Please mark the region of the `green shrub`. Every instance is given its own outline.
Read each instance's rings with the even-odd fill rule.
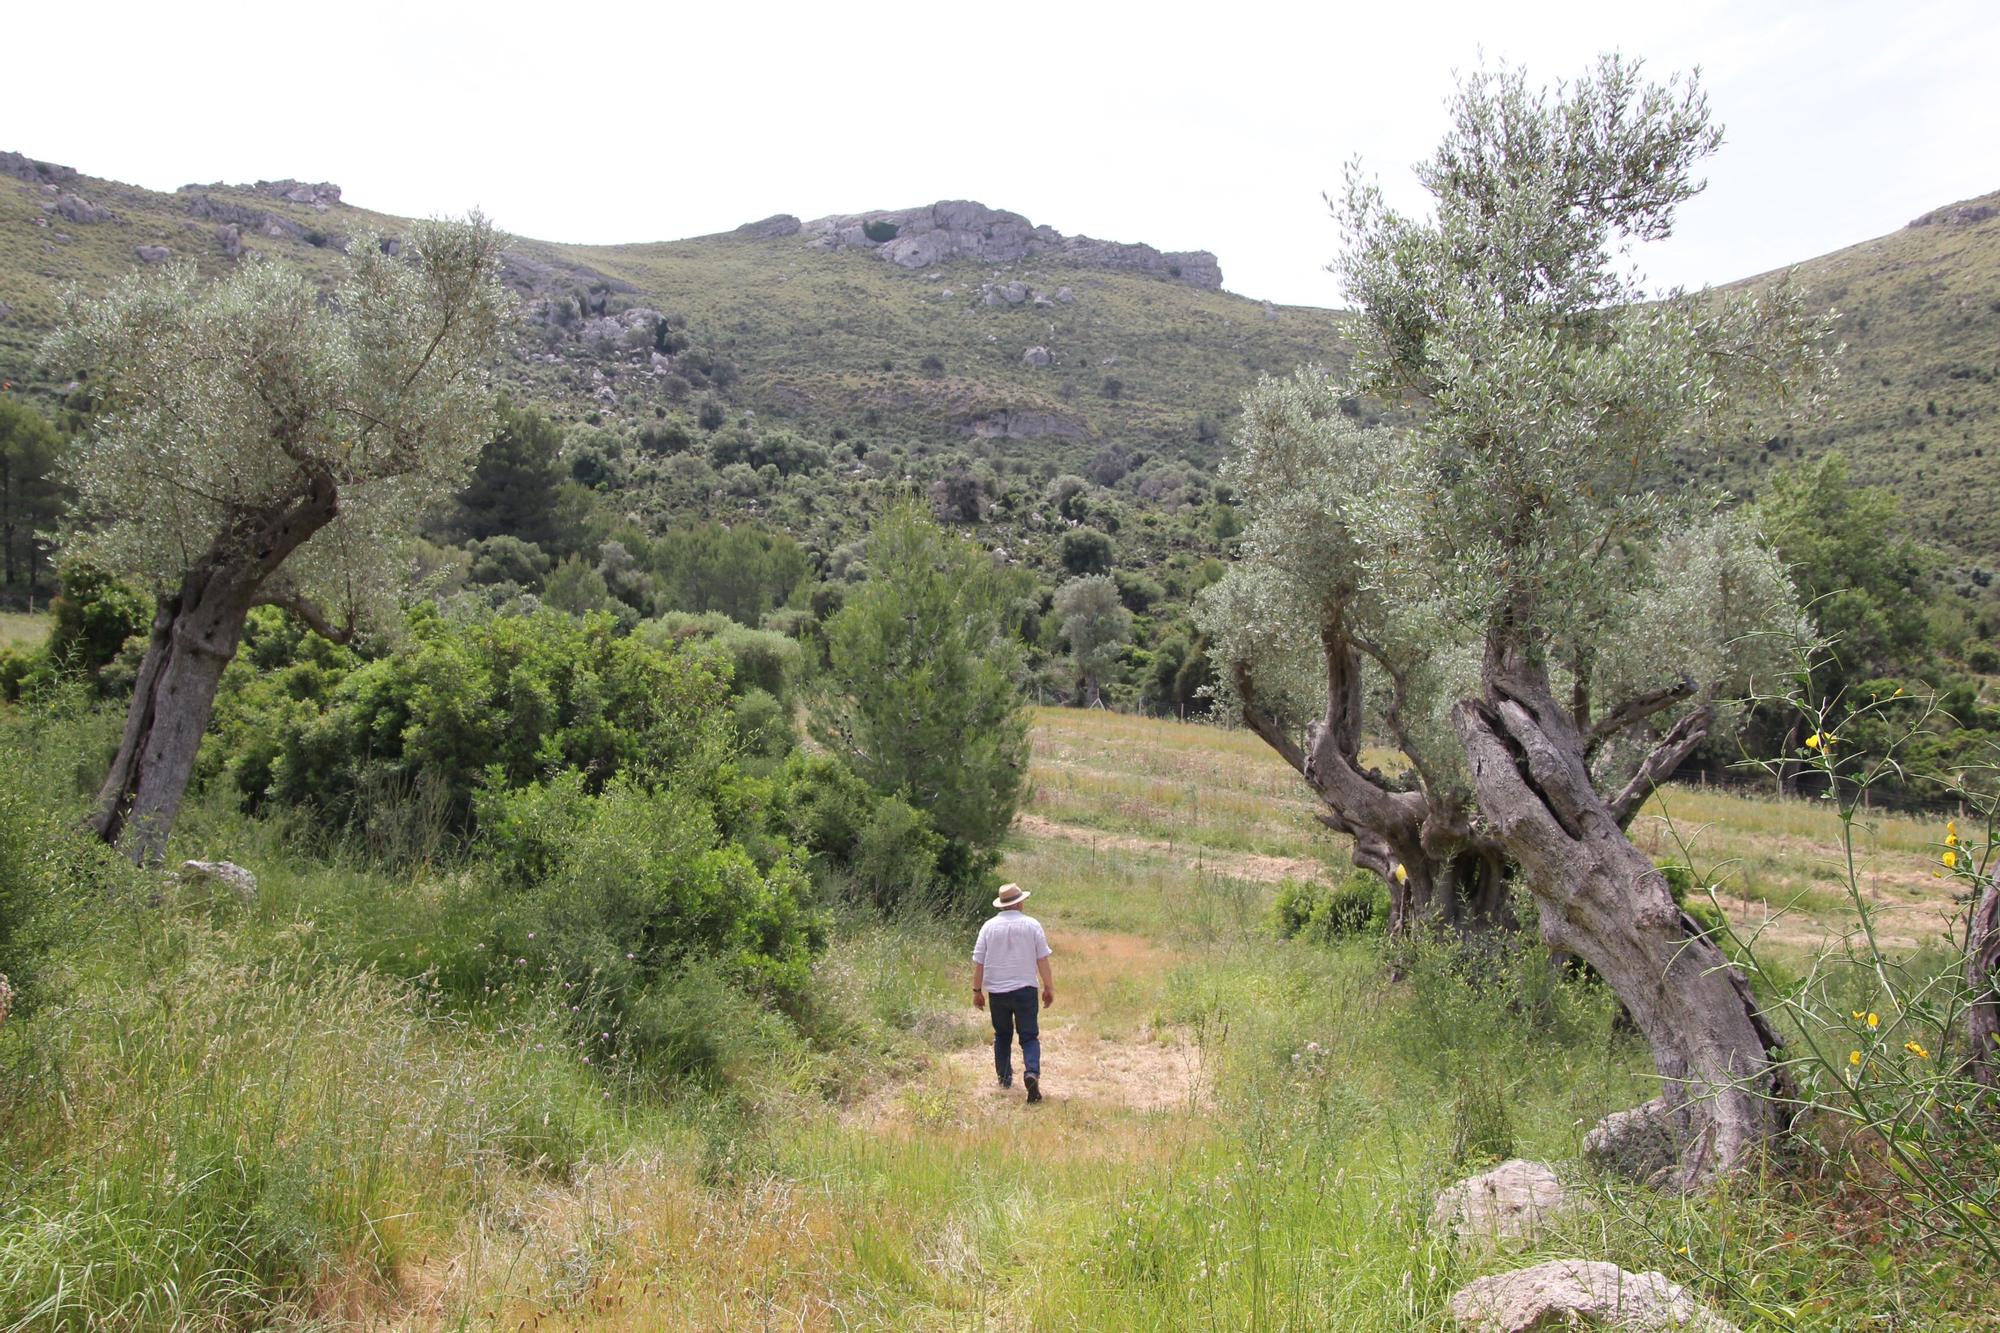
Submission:
[[[103,669],[117,658],[128,639],[149,633],[154,611],[153,601],[145,592],[95,566],[80,561],[67,564],[62,571],[62,592],[51,602],[52,622],[46,651],[48,659],[61,670],[79,675],[96,685]]]
[[[660,1036],[644,1017],[657,1012],[656,986],[700,964],[754,993],[788,997],[803,988],[826,930],[802,857],[778,846],[769,864],[760,866],[744,846],[726,837],[722,815],[709,795],[687,784],[649,789],[621,779],[593,796],[580,773],[568,772],[544,784],[479,794],[480,849],[490,861],[489,889],[496,901],[487,985],[521,985],[530,979],[562,987],[571,996],[579,1032],[599,1036],[607,1055],[623,1051],[645,1062],[660,1054]]]
[[[925,814],[896,797],[884,797],[831,756],[794,753],[780,773],[773,802],[777,818],[795,843],[809,855],[814,875],[836,892],[852,888],[879,909],[890,910],[906,905],[943,905],[950,896],[951,880],[939,870],[949,846]]]
[[[1387,887],[1374,873],[1355,868],[1339,884],[1329,885],[1322,881],[1285,880],[1279,888],[1271,909],[1273,926],[1280,936],[1322,944],[1361,935],[1381,935],[1386,929],[1390,905]]]
[[[217,708],[218,759],[249,808],[272,802],[308,807],[334,826],[358,827],[420,794],[438,803],[441,826],[460,836],[473,829],[475,792],[526,787],[557,773],[574,772],[593,793],[618,776],[654,783],[681,771],[713,771],[724,761],[732,743],[722,674],[690,652],[619,635],[608,614],[575,619],[552,612],[450,623],[428,610],[412,616],[411,641],[393,655],[364,663],[350,654],[295,647],[291,664],[272,669],[257,646],[233,663]]]

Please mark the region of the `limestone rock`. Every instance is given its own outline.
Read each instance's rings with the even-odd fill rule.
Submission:
[[[134,247],[133,252],[138,260],[149,265],[164,262],[172,257],[172,252],[168,247],[157,245],[139,245]]]
[[[221,223],[216,226],[214,234],[218,244],[226,257],[233,260],[242,254],[241,228],[235,223]]]
[[[0,151],[0,174],[14,177],[30,184],[52,189],[77,178],[79,174],[74,168],[29,158],[17,152]]]
[[[112,220],[116,215],[110,210],[91,203],[75,193],[61,192],[52,202],[41,205],[44,210],[75,224],[89,225]]]
[[[1052,363],[1053,357],[1047,348],[1042,346],[1033,346],[1025,350],[1022,358],[1024,363],[1032,367],[1045,367]]]
[[[1075,298],[1071,288],[1067,286],[1061,286],[1054,294],[1053,298],[1056,303],[1066,305],[1072,304]]]
[[[1451,1315],[1470,1333],[1530,1333],[1534,1330],[1594,1328],[1633,1333],[1736,1333],[1736,1327],[1704,1307],[1684,1289],[1657,1272],[1631,1273],[1610,1263],[1580,1260],[1558,1260],[1479,1279],[1457,1292],[1448,1304]]]
[[[1513,1158],[1486,1172],[1457,1183],[1440,1193],[1430,1221],[1434,1230],[1454,1234],[1464,1244],[1481,1246],[1535,1238],[1557,1214],[1576,1206],[1552,1169],[1545,1164]]]
[[[1907,224],[1910,229],[1931,226],[1971,226],[2000,216],[2000,206],[1989,199],[1961,203],[1938,208],[1922,215]]]
[[[182,863],[179,874],[184,881],[210,881],[228,888],[242,904],[248,905],[256,900],[258,885],[254,874],[245,868],[228,861],[214,861],[189,860]]]
[[[821,249],[873,248],[885,261],[912,270],[953,259],[968,259],[991,263],[1007,263],[1046,254],[1098,267],[1136,270],[1201,287],[1220,288],[1222,275],[1214,255],[1208,252],[1162,252],[1150,246],[1065,236],[1049,227],[1033,224],[1023,216],[970,201],[941,201],[926,207],[824,217],[801,225],[809,247]]]
[[[1586,1134],[1583,1147],[1583,1158],[1597,1168],[1643,1183],[1677,1166],[1679,1138],[1669,1101],[1662,1096],[1630,1109],[1608,1115]]]
[[[777,239],[798,234],[802,228],[801,219],[789,214],[777,214],[757,221],[743,224],[727,234],[735,238],[749,240]]]
[[[291,220],[270,212],[225,200],[218,200],[206,194],[194,193],[188,204],[189,212],[197,218],[236,226],[243,231],[275,238],[284,237],[298,239],[304,236],[304,229]],[[182,193],[194,192],[199,187],[183,187]]]

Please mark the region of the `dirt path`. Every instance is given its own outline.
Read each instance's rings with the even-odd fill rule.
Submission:
[[[1019,814],[1014,828],[1032,837],[1054,839],[1091,846],[1095,850],[1134,853],[1181,859],[1185,864],[1222,877],[1273,884],[1285,879],[1323,879],[1327,866],[1317,860],[1199,848],[1190,849],[1188,844],[1059,823],[1034,814]]]
[[[938,1055],[926,1069],[849,1109],[847,1123],[877,1131],[895,1128],[933,1132],[983,1130],[997,1122],[1011,1121],[1028,1109],[1061,1121],[1090,1124],[1102,1113],[1168,1113],[1198,1109],[1210,1103],[1211,1081],[1199,1045],[1185,1031],[1142,1032],[1112,1041],[1088,1032],[1088,1022],[1052,1018],[1042,1026],[1043,1106],[1027,1109],[1015,1050],[1016,1081],[1012,1089],[1000,1089],[995,1078],[990,1040]]]

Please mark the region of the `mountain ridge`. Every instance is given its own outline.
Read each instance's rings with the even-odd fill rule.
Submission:
[[[510,384],[564,419],[634,433],[665,414],[718,408],[827,438],[1002,449],[1071,472],[1099,449],[1120,443],[1212,467],[1241,394],[1259,376],[1311,362],[1345,372],[1348,312],[1271,304],[1224,291],[1214,255],[1068,236],[1008,211],[962,200],[802,219],[784,213],[707,236],[598,246],[517,238],[508,249],[509,279],[524,298],[524,325],[501,370]],[[1920,535],[1990,564],[2000,539],[2000,262],[2000,191],[1926,210],[1902,229],[1719,288],[1750,289],[1788,273],[1842,315],[1837,333],[1847,346],[1827,411],[1804,423],[1773,407],[1754,428],[1689,458],[1684,475],[1751,497],[1772,463],[1838,447],[1849,454],[1855,480],[1895,489]],[[188,186],[164,195],[9,151],[0,155],[0,375],[47,394],[61,389],[36,362],[63,286],[102,287],[131,268],[182,257],[216,273],[254,253],[329,275],[342,247],[369,231],[396,245],[410,221],[354,205],[333,183],[286,180]]]

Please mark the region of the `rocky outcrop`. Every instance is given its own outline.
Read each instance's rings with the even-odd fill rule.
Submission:
[[[240,226],[232,223],[221,223],[216,226],[214,234],[218,245],[226,258],[233,260],[239,258],[243,250]]]
[[[1022,360],[1025,364],[1032,367],[1045,367],[1051,364],[1053,360],[1053,356],[1047,348],[1042,346],[1033,346],[1025,350]]]
[[[1552,1169],[1544,1163],[1512,1159],[1482,1174],[1457,1183],[1439,1194],[1431,1219],[1432,1230],[1449,1235],[1466,1248],[1482,1248],[1520,1241],[1530,1241],[1542,1233],[1556,1216],[1576,1205]]]
[[[294,203],[307,205],[322,211],[340,202],[342,192],[340,186],[328,182],[308,183],[288,179],[276,181],[259,181],[245,188],[253,192]]]
[[[1966,201],[1938,208],[1924,214],[1907,224],[1910,229],[1935,226],[1956,227],[1974,225],[2000,216],[2000,196],[1989,196],[1979,199]]]
[[[188,210],[195,218],[238,227],[243,232],[271,237],[298,240],[305,236],[305,228],[284,216],[231,201],[197,193],[189,199]],[[183,187],[183,195],[198,187]]]
[[[79,174],[74,168],[29,158],[17,152],[0,152],[0,173],[39,186],[62,186],[78,178]]]
[[[777,214],[757,221],[746,223],[724,234],[732,239],[749,240],[762,240],[779,239],[798,234],[802,228],[801,219],[789,214]]]
[[[110,221],[117,217],[113,211],[94,204],[74,193],[62,192],[54,200],[41,204],[42,210],[75,224],[88,225]]]
[[[802,225],[809,245],[819,249],[872,248],[887,262],[914,271],[952,258],[1002,264],[1045,254],[1096,267],[1138,271],[1199,287],[1220,289],[1222,278],[1218,261],[1210,251],[1162,252],[1148,245],[1111,242],[1081,236],[1067,237],[1047,226],[1033,224],[1023,216],[970,201],[943,201],[921,208],[824,217]]]
[[[1633,1333],[1736,1333],[1736,1327],[1703,1306],[1684,1289],[1657,1272],[1631,1273],[1610,1263],[1579,1260],[1558,1260],[1478,1279],[1453,1295],[1448,1311],[1469,1333],[1529,1333],[1533,1330],[1593,1328]]]
[[[159,245],[138,245],[133,248],[133,254],[139,261],[150,265],[164,262],[171,258],[173,252],[168,247]]]

